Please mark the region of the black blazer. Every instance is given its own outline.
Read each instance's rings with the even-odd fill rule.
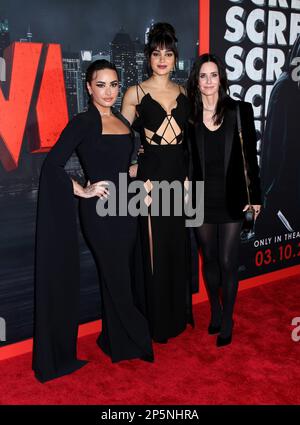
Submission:
[[[241,146],[237,125],[237,116],[236,107],[238,102],[228,97],[225,110],[225,136],[224,173],[227,207],[233,219],[237,219],[242,217],[242,211],[244,207],[248,203]],[[239,101],[242,131],[244,143],[244,150],[248,171],[248,176],[250,181],[249,188],[251,204],[261,204],[261,193],[258,162],[257,161],[256,142],[257,140],[252,105],[247,102]],[[189,146],[190,156],[189,178],[192,182],[205,180],[204,125],[202,121],[194,123],[189,120],[187,131],[187,142]],[[196,206],[194,201],[194,207]]]

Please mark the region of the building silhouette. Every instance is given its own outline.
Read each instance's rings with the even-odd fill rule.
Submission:
[[[89,99],[86,87],[85,77],[86,75],[86,71],[88,67],[91,63],[93,59],[92,58],[92,51],[90,50],[81,50],[80,55],[81,76],[82,92],[82,100],[80,104],[80,112],[86,111],[88,107],[88,103]]]
[[[120,80],[120,93],[116,105],[117,109],[121,104],[121,98],[125,92],[128,87],[133,85],[137,83],[138,73],[136,63],[136,58],[135,45],[128,33],[125,32],[123,28],[115,35],[114,40],[110,43],[111,53],[111,60],[115,65],[118,71]]]
[[[0,56],[3,57],[3,53],[6,47],[7,47],[11,44],[10,43],[9,24],[7,19],[0,19]]]
[[[30,27],[30,25],[28,25],[28,27],[27,31],[26,36],[25,38],[22,38],[18,41],[23,42],[32,42],[32,36],[33,38],[32,33]]]
[[[108,52],[100,52],[96,54],[95,53],[92,57],[92,60],[93,62],[97,60],[106,60],[110,62],[111,60],[110,53]]]
[[[81,65],[80,61],[79,54],[73,53],[67,52],[69,53],[63,53],[63,65],[66,93],[68,109],[69,114],[69,118],[71,118],[79,112],[83,111],[84,107],[84,100],[83,91],[82,76]]]
[[[151,19],[149,26],[146,27],[145,33],[145,37],[144,41],[146,45],[148,43],[148,39],[150,30],[154,24],[155,23],[154,19]]]
[[[142,44],[139,38],[136,38],[134,42],[135,48],[136,59],[137,77],[137,82],[141,82],[148,78],[147,68],[147,64],[144,53],[144,44]]]

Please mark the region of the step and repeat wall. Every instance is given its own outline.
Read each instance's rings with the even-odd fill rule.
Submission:
[[[0,10],[0,285],[0,324],[6,324],[6,332],[0,335],[0,344],[5,345],[31,337],[33,325],[35,221],[39,173],[46,154],[55,143],[61,131],[71,117],[86,109],[87,101],[84,80],[85,70],[92,61],[103,58],[113,61],[119,70],[121,85],[118,108],[126,88],[147,78],[143,47],[152,22],[166,21],[171,23],[178,33],[179,61],[172,77],[178,83],[184,85],[203,40],[199,40],[199,33],[207,38],[207,46],[224,60],[228,73],[231,95],[235,98],[252,102],[254,109],[257,132],[257,152],[260,165],[264,197],[264,209],[251,235],[242,235],[240,267],[240,277],[243,279],[300,263],[300,178],[297,163],[300,156],[299,131],[300,81],[300,1],[200,0],[145,1],[142,6],[139,0],[113,0],[106,2],[101,0],[47,1],[28,0],[25,7],[21,0],[3,1]],[[80,237],[81,283],[81,323],[101,317],[98,277],[93,259],[77,227]],[[72,177],[83,182],[83,174],[77,158],[74,154],[65,166]],[[206,16],[205,31],[199,31],[199,16]]]
[[[299,118],[300,102],[300,1],[296,0],[224,0],[211,0],[207,2],[210,8],[210,32],[209,36],[210,50],[220,56],[226,65],[230,87],[230,93],[232,97],[252,103],[253,107],[257,132],[257,152],[260,166],[264,208],[256,223],[255,230],[251,235],[242,235],[240,270],[241,279],[299,264],[300,258],[300,171],[298,164],[300,156],[300,122]]]

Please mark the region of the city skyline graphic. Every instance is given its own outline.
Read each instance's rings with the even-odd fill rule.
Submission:
[[[18,0],[13,1],[0,6],[0,58],[5,49],[14,42],[59,43],[62,50],[62,63],[69,120],[75,115],[86,110],[88,105],[88,99],[85,81],[85,72],[90,63],[98,59],[105,59],[114,63],[117,67],[120,80],[120,91],[115,107],[120,110],[123,95],[128,87],[136,84],[148,78],[146,61],[144,55],[144,47],[151,24],[160,21],[169,21],[177,31],[179,54],[179,59],[175,70],[172,74],[172,79],[179,84],[184,86],[188,77],[193,61],[197,53],[197,21],[198,1],[191,1],[183,8],[182,2],[176,0],[172,3],[173,9],[168,5],[168,14],[164,15],[165,5],[155,1],[143,4],[144,15],[137,9],[140,4],[137,0],[128,0],[125,7],[120,8],[121,0],[111,0],[109,6],[106,1],[90,0],[84,4],[76,0],[72,2],[73,6],[70,10],[70,1],[66,0],[61,2],[55,0],[38,2],[34,0],[30,0],[21,16],[14,12],[22,2]],[[0,188],[4,194],[13,185],[20,184],[20,189],[24,184],[28,189],[28,184],[32,184],[37,187],[40,170],[45,154],[30,154],[26,148],[29,144],[30,135],[25,133],[18,168],[8,173],[4,170],[0,160]],[[93,20],[98,20],[97,10],[102,9],[100,27],[107,31],[100,31],[101,36],[96,43],[89,30],[94,28]],[[75,154],[67,164],[67,169],[83,177]],[[90,28],[71,36],[67,28],[78,27],[79,30],[88,18]],[[8,94],[9,88],[3,83],[2,88],[4,93]],[[113,15],[109,14],[110,24],[107,24],[107,12],[114,10]],[[135,15],[139,16],[138,22],[131,19]],[[178,14],[179,9],[184,10],[184,15]],[[61,21],[65,21],[65,28],[61,25]],[[190,36],[186,34],[188,28]],[[86,10],[90,12],[85,16]],[[180,19],[183,15],[186,19]],[[41,27],[40,22],[44,23]]]

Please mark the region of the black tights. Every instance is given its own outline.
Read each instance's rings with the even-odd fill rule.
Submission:
[[[211,310],[211,325],[216,326],[222,325],[220,334],[223,338],[229,336],[232,330],[232,319],[235,301],[238,288],[238,259],[241,226],[241,222],[231,222],[225,223],[213,224],[205,223],[200,227],[194,229],[199,248],[202,250],[203,258],[203,270],[209,295]],[[220,288],[222,288],[222,304],[220,298]]]

